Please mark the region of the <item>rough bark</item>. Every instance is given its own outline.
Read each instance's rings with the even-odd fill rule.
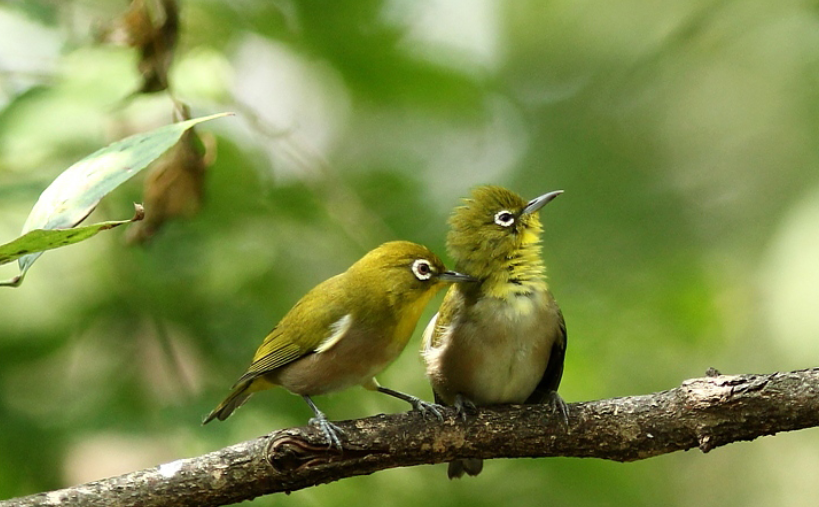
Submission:
[[[626,462],[693,448],[706,452],[721,445],[819,425],[819,367],[806,370],[766,375],[713,375],[683,382],[679,388],[647,395],[570,404],[568,427],[545,406],[503,406],[481,409],[475,417],[464,423],[448,408],[444,422],[424,420],[419,413],[384,415],[337,423],[346,433],[343,453],[328,449],[315,429],[307,427],[282,430],[208,454],[70,488],[0,502],[0,507],[56,505],[81,506],[213,506],[229,504],[276,492],[288,492],[357,475],[369,474],[383,469],[446,462],[456,457],[497,458],[542,457],[591,457]]]

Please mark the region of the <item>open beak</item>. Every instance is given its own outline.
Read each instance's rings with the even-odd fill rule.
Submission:
[[[439,274],[437,278],[440,281],[456,283],[471,282],[477,282],[478,280],[471,276],[453,271],[446,271]]]
[[[563,193],[563,190],[557,190],[545,194],[538,197],[530,201],[522,211],[521,213],[522,215],[534,213],[541,209],[544,206],[558,196]]]

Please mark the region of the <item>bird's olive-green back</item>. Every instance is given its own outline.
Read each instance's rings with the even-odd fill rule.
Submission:
[[[396,333],[395,339],[406,341],[414,328],[423,307],[442,285],[435,277],[446,270],[441,260],[426,247],[405,241],[387,242],[368,253],[343,273],[329,279],[312,289],[294,306],[268,335],[257,351],[249,370],[237,381],[237,385],[276,369],[312,352],[332,334],[332,326],[347,315],[351,315],[353,326]],[[418,260],[427,261],[432,275],[427,279],[420,279],[413,267]]]

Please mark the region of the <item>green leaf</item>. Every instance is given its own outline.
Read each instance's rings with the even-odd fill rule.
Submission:
[[[135,204],[136,210],[134,217],[127,220],[102,222],[82,227],[63,229],[35,229],[6,244],[0,246],[0,265],[8,263],[25,256],[39,256],[44,251],[65,246],[79,242],[89,238],[104,230],[112,229],[121,225],[144,219],[144,211],[141,205]],[[24,272],[21,273],[9,280],[0,282],[0,286],[10,286],[15,287],[22,283]]]
[[[184,132],[199,123],[233,114],[221,113],[164,126],[149,132],[137,134],[108,145],[76,163],[59,175],[42,193],[22,228],[22,239],[27,233],[39,230],[70,229],[83,221],[93,210],[102,198],[143,169],[178,142]],[[0,285],[18,286],[29,268],[45,249],[18,257],[18,265],[21,273],[13,279],[14,283],[4,283]]]
[[[199,123],[228,115],[228,112],[167,125],[146,133],[137,134],[108,145],[71,166],[53,181],[41,195],[23,227],[23,233],[36,229],[53,229],[73,227],[82,221],[94,208],[103,197],[136,174],[178,142],[182,134],[188,129]]]

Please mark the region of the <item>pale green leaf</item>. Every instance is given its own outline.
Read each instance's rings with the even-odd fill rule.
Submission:
[[[108,145],[76,163],[62,173],[43,191],[25,223],[21,235],[36,230],[68,229],[74,227],[87,217],[103,197],[146,167],[178,142],[184,132],[199,123],[233,114],[221,113],[163,126],[149,132],[137,134]],[[18,261],[20,272],[14,285],[19,285],[25,273],[43,251],[19,256]]]
[[[25,223],[22,234],[34,229],[53,229],[73,227],[82,221],[94,208],[103,197],[143,169],[175,144],[186,130],[199,123],[225,116],[232,113],[223,113],[167,125],[149,132],[137,134],[113,143],[103,148],[74,164],[56,178],[41,195]]]
[[[145,216],[141,205],[136,205],[136,212],[134,217],[127,220],[102,222],[82,227],[63,229],[34,229],[8,243],[0,245],[0,265],[8,263],[25,256],[36,258],[45,251],[73,244],[89,238],[104,230],[115,228],[121,225],[141,220]],[[0,282],[0,286],[18,286],[24,278],[25,271],[21,271],[21,273],[9,280]]]

